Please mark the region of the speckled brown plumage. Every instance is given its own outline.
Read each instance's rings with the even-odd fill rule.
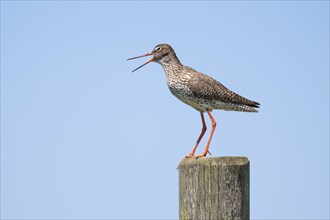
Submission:
[[[257,112],[256,108],[259,108],[259,103],[243,97],[227,88],[216,80],[202,73],[197,71],[190,67],[182,65],[172,47],[167,44],[158,44],[151,52],[144,55],[128,59],[129,60],[146,56],[150,56],[153,55],[152,59],[134,70],[134,71],[151,62],[156,62],[162,65],[166,75],[167,84],[171,93],[183,102],[189,105],[200,112],[203,125],[202,131],[192,151],[188,157],[201,157],[206,156],[213,133],[216,126],[216,123],[211,114],[212,110],[218,109],[230,111]],[[206,130],[206,128],[203,113],[207,112],[212,122],[212,129],[206,148],[202,154],[195,156],[194,154],[197,147]]]

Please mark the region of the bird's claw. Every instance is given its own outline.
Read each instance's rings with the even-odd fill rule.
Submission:
[[[190,154],[187,156],[184,157],[187,158],[196,158],[197,159],[202,157],[206,157],[207,154],[210,154],[211,155],[210,151],[205,152],[207,153],[203,153],[198,155]]]

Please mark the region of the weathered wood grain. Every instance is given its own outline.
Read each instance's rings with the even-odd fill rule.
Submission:
[[[247,220],[250,218],[249,207],[249,160],[245,157],[207,157],[196,159],[183,159],[180,163],[178,168],[179,170],[179,216],[181,220],[192,219],[192,220],[217,219],[223,219],[227,220],[234,219],[242,219]]]

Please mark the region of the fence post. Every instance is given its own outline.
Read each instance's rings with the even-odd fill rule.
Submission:
[[[245,157],[207,157],[198,159],[192,158],[183,159],[179,165],[179,216],[180,220],[192,219],[193,220],[210,219],[215,220],[226,219],[249,220],[250,216],[249,208],[249,160]]]

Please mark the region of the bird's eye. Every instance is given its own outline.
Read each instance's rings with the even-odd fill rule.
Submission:
[[[160,47],[156,47],[155,50],[156,51],[160,51],[162,49]]]

